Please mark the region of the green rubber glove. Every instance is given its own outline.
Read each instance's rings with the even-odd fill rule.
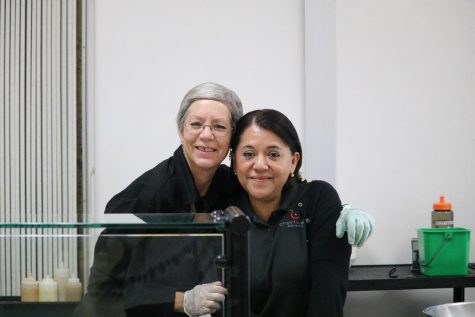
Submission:
[[[353,208],[349,205],[345,204],[338,219],[336,223],[336,236],[341,239],[344,235],[345,231],[347,232],[349,244],[359,247],[361,247],[370,236],[375,226],[375,221],[373,217],[368,213],[364,210],[359,208]]]

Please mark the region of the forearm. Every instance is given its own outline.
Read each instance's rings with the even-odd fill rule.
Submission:
[[[123,288],[125,281],[125,274],[127,265],[128,253],[127,249],[121,239],[113,236],[109,236],[110,232],[106,229],[101,235],[98,240],[95,247],[93,264],[90,270],[88,285],[88,292],[96,296],[114,297],[122,295]]]
[[[312,249],[313,256],[311,262],[312,287],[311,292],[310,308],[308,316],[320,316],[335,317],[342,316],[344,303],[345,302],[348,283],[349,260],[351,251],[351,247],[345,240],[337,239],[334,235],[326,238],[322,238]]]

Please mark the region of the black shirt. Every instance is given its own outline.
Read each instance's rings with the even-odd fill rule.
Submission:
[[[160,163],[152,169],[146,172],[135,180],[126,188],[111,199],[106,206],[105,213],[155,213],[159,212],[163,213],[167,212],[171,213],[190,212],[210,212],[216,209],[223,209],[228,206],[227,185],[231,186],[230,181],[232,178],[230,168],[225,165],[220,165],[215,174],[205,197],[200,197],[195,185],[194,179],[184,156],[181,145],[174,153],[172,157]]]
[[[76,310],[75,316],[124,316],[125,311],[127,316],[187,316],[182,313],[173,312],[175,292],[188,290],[198,284],[207,283],[218,280],[218,271],[213,263],[204,262],[197,257],[212,257],[221,252],[216,248],[217,242],[205,237],[195,238],[154,238],[108,237],[112,230],[106,229],[96,243],[94,254],[94,262],[90,272],[88,291],[86,296]],[[228,205],[228,186],[233,178],[229,167],[224,165],[219,166],[213,178],[206,196],[200,198],[181,146],[169,158],[136,179],[126,188],[111,199],[106,206],[105,213],[175,213],[208,212],[218,209],[225,209]]]
[[[343,306],[346,296],[351,248],[346,239],[336,238],[335,225],[341,210],[341,202],[335,189],[328,183],[321,181],[315,181],[308,183],[285,185],[280,206],[266,222],[253,212],[246,193],[242,191],[235,202],[251,218],[250,242],[251,308],[252,316],[266,317],[311,316],[332,317],[343,316]]]

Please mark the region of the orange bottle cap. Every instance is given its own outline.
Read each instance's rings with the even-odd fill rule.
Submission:
[[[452,206],[451,203],[445,201],[445,197],[444,196],[440,196],[440,200],[438,203],[434,203],[433,205],[433,209],[436,210],[442,210],[451,211]]]

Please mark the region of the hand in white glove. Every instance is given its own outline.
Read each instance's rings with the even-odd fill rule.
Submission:
[[[336,224],[336,236],[341,239],[346,231],[348,235],[348,240],[349,244],[361,247],[371,234],[375,226],[375,221],[373,217],[363,209],[353,208],[349,205],[344,205],[342,211],[338,220]]]
[[[192,317],[199,316],[207,314],[211,314],[217,311],[220,307],[220,302],[223,302],[227,293],[227,289],[223,287],[221,281],[211,283],[207,284],[201,284],[196,286],[192,289],[185,292],[184,295],[184,311],[188,316]]]

